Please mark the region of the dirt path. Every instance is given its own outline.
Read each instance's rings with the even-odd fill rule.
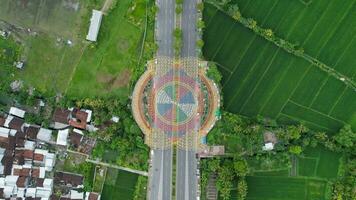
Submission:
[[[106,0],[101,10],[102,12],[106,14],[106,13],[110,8],[114,0]]]

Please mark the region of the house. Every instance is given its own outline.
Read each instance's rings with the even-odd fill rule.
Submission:
[[[75,190],[71,190],[70,193],[70,199],[75,200],[79,200],[80,198],[80,200],[84,199],[84,192],[80,192]]]
[[[223,156],[225,153],[225,147],[223,146],[210,146],[204,145],[202,148],[201,152],[199,154],[200,157],[206,157]]]
[[[73,145],[74,148],[78,148],[80,146],[83,136],[84,136],[82,131],[77,129],[73,129],[73,130],[70,135],[70,139],[71,145]]]
[[[88,118],[89,114],[86,112],[82,110],[80,110],[76,108],[75,107],[72,111],[72,117],[69,122],[69,123],[72,127],[85,130],[86,128]]]
[[[44,142],[50,142],[52,137],[52,131],[48,129],[43,128],[39,128],[41,129],[39,130],[37,135],[37,139]]]
[[[9,114],[20,118],[24,118],[26,112],[25,111],[20,109],[16,107],[11,107],[9,113]]]
[[[23,132],[24,125],[25,123],[23,119],[21,118],[10,115],[8,115],[3,126],[8,128]]]
[[[0,126],[4,126],[6,120],[7,119],[2,116],[0,116]]]
[[[31,173],[31,177],[34,178],[39,178],[44,179],[45,177],[45,168],[43,167],[33,167]]]
[[[55,154],[53,153],[49,153],[48,150],[39,149],[35,149],[34,154],[34,162],[40,166],[44,166],[45,167],[45,171],[52,171],[55,163]]]
[[[92,12],[92,16],[90,21],[90,25],[86,39],[90,41],[95,42],[97,41],[97,38],[99,31],[102,19],[103,14],[102,12],[97,10],[93,10]]]
[[[40,129],[40,127],[30,126],[29,127],[25,127],[24,130],[25,134],[27,139],[34,140],[38,139],[37,138],[37,135]]]
[[[58,132],[56,144],[59,145],[63,146],[67,146],[67,140],[69,133],[69,129],[65,129],[63,130],[59,130]]]
[[[86,200],[100,200],[101,196],[100,194],[92,192],[86,192],[85,199]]]
[[[18,62],[14,62],[14,66],[19,69],[23,69],[25,63],[22,61],[16,61]]]
[[[261,148],[265,151],[269,151],[273,150],[275,145],[278,141],[276,136],[275,135],[275,134],[270,131],[265,131],[263,137],[264,135],[264,146]]]
[[[69,126],[69,121],[71,113],[71,111],[66,109],[57,108],[54,113],[52,119],[53,122],[52,127],[56,129],[61,129],[68,128]]]
[[[83,176],[79,174],[75,174],[67,172],[61,172],[59,171],[55,173],[54,178],[54,184],[57,185],[69,185],[72,187],[77,188],[78,186],[82,186],[83,184],[84,177]]]

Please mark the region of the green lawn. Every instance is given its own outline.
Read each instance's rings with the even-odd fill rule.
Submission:
[[[109,168],[107,174],[102,195],[102,199],[109,200],[129,200],[133,199],[135,188],[138,179],[138,175],[123,171]]]
[[[214,61],[218,63],[223,76],[223,82],[224,106],[228,111],[248,116],[260,115],[277,119],[283,123],[293,123],[297,121],[303,122],[311,128],[329,132],[334,132],[338,130],[347,122],[356,130],[356,93],[339,80],[327,74],[303,59],[290,54],[259,36],[235,21],[209,4],[205,4],[204,19],[206,27],[203,38],[205,42],[203,52],[206,59]],[[266,28],[270,27],[277,35],[288,40],[301,45],[307,53],[332,67],[341,73],[350,77],[355,77],[356,69],[353,65],[356,61],[354,55],[356,43],[353,39],[355,34],[355,13],[356,6],[353,0],[348,2],[313,0],[310,5],[306,6],[299,1],[267,0],[248,1],[244,0],[236,0],[239,4],[240,9],[243,16],[255,18],[258,24]]]
[[[80,62],[77,67],[73,78],[67,93],[68,96],[77,97],[87,97],[100,96],[109,94],[113,95],[124,96],[128,96],[128,85],[130,81],[130,77],[133,69],[137,66],[137,62],[139,57],[142,32],[142,28],[129,23],[125,14],[130,5],[130,0],[124,0],[119,2],[116,8],[111,11],[109,15],[104,17],[97,44],[94,48],[90,46],[85,50]]]

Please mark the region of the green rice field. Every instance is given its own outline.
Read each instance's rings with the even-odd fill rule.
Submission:
[[[304,123],[311,128],[331,133],[338,131],[344,124],[350,124],[356,130],[356,91],[348,87],[341,81],[326,73],[302,58],[290,54],[249,30],[209,4],[205,4],[204,19],[206,26],[203,38],[205,42],[203,53],[206,59],[217,63],[223,76],[222,87],[224,98],[224,106],[228,111],[248,116],[255,116],[260,115],[276,119],[280,122],[288,124],[298,121]],[[254,18],[260,26],[272,29],[276,35],[289,41],[298,44],[304,48],[305,53],[316,58],[344,75],[354,80],[356,73],[354,52],[356,52],[355,30],[356,5],[355,1],[348,1],[344,3],[337,1],[312,0],[308,5],[297,0],[290,1],[276,0],[258,0],[254,1],[240,0],[234,0],[238,3],[242,16]]]
[[[138,179],[138,175],[123,171],[110,168],[109,168],[107,172],[106,178],[102,195],[101,199],[108,200],[128,200],[133,199],[133,197],[137,180]]]
[[[326,181],[321,180],[305,179],[301,178],[281,177],[247,177],[248,190],[247,200],[302,200],[315,200],[313,199],[323,200],[328,199],[324,196],[327,190],[327,185]]]
[[[330,199],[330,191],[331,187],[330,183],[338,177],[339,169],[343,162],[341,154],[330,151],[322,147],[319,146],[315,148],[310,147],[305,150],[302,155],[298,156],[293,169],[296,169],[296,174],[292,176],[290,168],[281,164],[278,167],[278,163],[274,164],[274,169],[259,164],[258,161],[248,160],[249,165],[253,172],[250,176],[247,177],[248,191],[247,200],[310,200],[326,200]],[[231,193],[231,199],[238,200],[237,197],[236,182]]]
[[[302,156],[298,157],[297,162],[297,172],[298,176],[314,177],[331,179],[337,177],[340,164],[341,164],[340,159],[342,158],[341,154],[329,151],[324,148],[319,147],[317,148],[309,148],[304,152]]]

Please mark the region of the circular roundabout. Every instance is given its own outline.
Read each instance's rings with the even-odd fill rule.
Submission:
[[[199,93],[199,88],[196,87],[197,83],[191,78],[187,76],[179,77],[179,78],[169,75],[165,75],[158,81],[157,88],[157,95],[153,98],[154,100],[151,105],[154,106],[154,113],[151,113],[155,127],[163,131],[168,132],[176,133],[183,132],[191,132],[196,127],[199,122],[198,105],[200,105],[198,101]]]
[[[204,69],[200,70],[198,74],[193,78],[187,74],[184,70],[178,68],[171,70],[160,76],[157,76],[152,67],[140,78],[135,87],[132,98],[132,106],[134,117],[140,128],[146,136],[146,143],[150,146],[162,146],[159,141],[164,141],[178,142],[196,135],[200,138],[206,136],[217,120],[216,112],[218,111],[220,104],[220,98],[218,90],[216,86],[210,79],[206,77]]]

